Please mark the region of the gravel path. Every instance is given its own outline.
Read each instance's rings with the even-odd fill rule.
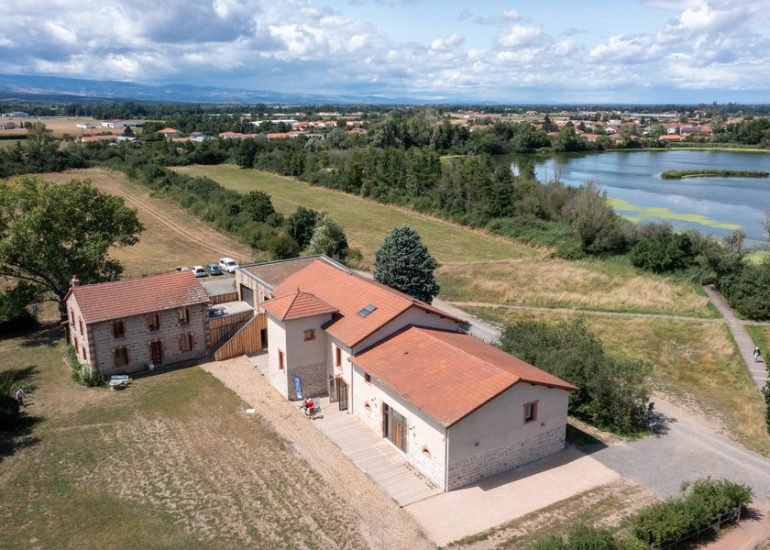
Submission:
[[[204,364],[202,368],[216,377],[254,408],[257,412],[301,457],[307,461],[353,510],[361,519],[361,528],[371,548],[400,548],[413,550],[434,548],[410,514],[403,509],[362,471],[351,462],[330,439],[308,421],[297,407],[282,397],[262,376],[245,356],[226,361]]]
[[[761,392],[768,377],[768,373],[764,362],[761,358],[759,362],[755,361],[753,355],[755,344],[745,327],[748,322],[738,319],[733,311],[720,294],[711,286],[703,286],[704,289],[708,295],[711,301],[722,315],[736,342],[743,358],[752,377],[760,392]],[[763,350],[766,355],[770,350]]]
[[[685,410],[657,396],[654,403],[662,423],[662,432],[657,436],[646,437],[635,441],[611,445],[592,454],[593,458],[624,476],[652,490],[659,496],[664,497],[676,494],[682,482],[704,477],[725,478],[751,486],[755,496],[762,500],[770,498],[770,459],[748,450],[711,429],[700,416]]]

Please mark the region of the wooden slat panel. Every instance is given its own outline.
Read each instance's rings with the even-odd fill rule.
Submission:
[[[265,313],[258,315],[248,322],[229,340],[225,343],[215,352],[214,357],[216,361],[220,361],[244,354],[251,354],[256,353],[262,350],[261,330],[267,327],[267,319]]]
[[[232,291],[234,292],[218,295],[210,296],[210,303],[217,304],[227,302],[238,301],[238,295],[236,291]]]

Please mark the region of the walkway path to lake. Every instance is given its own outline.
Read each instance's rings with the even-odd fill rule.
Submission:
[[[745,327],[747,322],[737,318],[733,310],[713,287],[709,285],[703,287],[712,302],[722,315],[729,328],[754,381],[761,393],[767,379],[768,374],[764,360],[762,359],[758,362],[754,360],[753,353],[755,344]],[[762,350],[766,355],[770,350]]]

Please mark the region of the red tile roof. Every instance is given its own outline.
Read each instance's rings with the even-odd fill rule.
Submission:
[[[75,286],[70,289],[68,296],[74,296],[86,323],[93,323],[112,319],[116,319],[179,307],[208,303],[209,298],[204,288],[190,270],[128,280]]]
[[[262,304],[263,308],[279,320],[291,320],[325,314],[335,313],[339,310],[310,293],[297,291],[292,294],[290,294],[273,299]]]
[[[339,315],[323,330],[348,346],[354,346],[378,329],[413,306],[458,322],[463,322],[449,314],[398,291],[335,265],[323,259],[318,259],[285,279],[275,288],[274,295],[280,296],[301,290],[312,294],[339,310]],[[364,318],[359,313],[367,305],[373,305],[376,309]]]
[[[179,133],[179,130],[172,128],[168,127],[158,131],[158,133],[167,134],[175,133]]]
[[[576,387],[494,347],[462,333],[410,326],[351,359],[353,363],[447,428],[518,382],[522,382],[576,391]]]

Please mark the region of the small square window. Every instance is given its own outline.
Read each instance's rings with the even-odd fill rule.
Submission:
[[[534,421],[537,419],[538,405],[538,401],[529,402],[524,404],[524,422],[526,423]]]
[[[304,340],[306,341],[315,340],[316,336],[315,335],[315,329],[309,329],[304,331]]]
[[[112,320],[112,331],[113,337],[117,338],[125,336],[125,324],[123,320]]]
[[[284,368],[284,353],[282,350],[278,350],[278,365],[279,369],[283,370]]]
[[[192,333],[184,333],[179,336],[180,352],[187,352],[191,351],[194,347],[194,338]]]
[[[364,379],[366,383],[371,383],[371,377],[369,373],[364,373]]]
[[[337,346],[335,346],[335,366],[340,367],[342,366],[342,349]]]

